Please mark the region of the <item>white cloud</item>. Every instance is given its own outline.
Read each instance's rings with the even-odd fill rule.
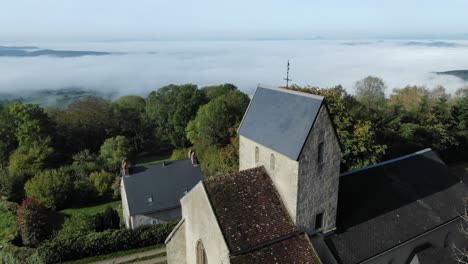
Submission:
[[[78,86],[105,92],[115,90],[115,97],[126,94],[136,94],[145,95],[150,91],[171,83],[194,83],[204,85],[231,82],[250,94],[258,84],[284,85],[286,60],[291,59],[291,71],[290,76],[296,84],[328,87],[341,84],[352,93],[355,81],[370,75],[379,76],[385,80],[389,88],[388,93],[395,87],[403,87],[409,84],[425,85],[431,87],[439,84],[443,85],[451,92],[464,85],[463,81],[454,77],[437,75],[432,72],[461,69],[468,69],[468,46],[444,47],[405,46],[403,41],[372,42],[371,44],[350,46],[342,45],[343,41],[240,41],[184,42],[144,42],[70,43],[34,44],[44,48],[123,52],[127,54],[103,56],[89,56],[74,58],[36,57],[20,58],[0,57],[0,92],[12,92],[43,89],[56,89],[73,86]],[[462,41],[455,41],[460,44],[467,44]]]

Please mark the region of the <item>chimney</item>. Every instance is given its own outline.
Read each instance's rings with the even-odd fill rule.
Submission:
[[[190,159],[191,159],[192,165],[196,166],[198,165],[198,161],[195,151],[192,151]]]
[[[130,174],[129,175],[129,170],[128,165],[125,159],[123,160],[122,161],[121,172],[122,176],[129,176]]]

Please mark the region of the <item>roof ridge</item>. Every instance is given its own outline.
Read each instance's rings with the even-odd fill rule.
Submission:
[[[370,169],[378,167],[403,160],[417,156],[418,156],[425,153],[433,151],[431,148],[427,148],[410,154],[404,155],[399,157],[374,164],[361,168],[345,172],[339,175],[341,176],[345,176]]]
[[[320,100],[322,100],[326,97],[323,96],[309,93],[298,91],[285,88],[272,86],[258,84],[257,88],[261,88],[273,90],[280,92],[292,94],[300,96],[302,96],[316,99]]]

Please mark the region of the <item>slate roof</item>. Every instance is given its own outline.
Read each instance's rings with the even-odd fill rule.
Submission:
[[[204,180],[205,188],[230,252],[234,255],[258,246],[277,238],[285,236],[298,231],[292,220],[286,210],[270,178],[263,167],[258,167],[252,169],[244,170],[237,173]]]
[[[326,238],[327,244],[336,257],[339,263],[348,264],[358,263],[378,254],[449,221],[457,217],[462,204],[462,198],[468,195],[466,186],[456,177],[450,174],[447,167],[432,150],[428,149],[393,160],[374,165],[366,168],[342,174],[340,178],[339,187],[337,222],[338,231]]]
[[[193,166],[190,159],[175,161],[165,162],[165,166],[161,163],[151,165],[132,167],[130,169],[130,176],[124,176],[123,178],[128,204],[130,215],[135,215],[146,214],[180,206],[179,200],[184,196],[185,191],[189,191],[203,178],[200,166]],[[147,196],[151,195],[153,202],[148,204]]]
[[[279,88],[270,88],[258,87],[252,99],[241,123],[239,130],[239,134],[260,144],[276,151],[294,160],[298,160],[299,156],[306,141],[308,135],[318,114],[324,98],[320,96]]]
[[[319,260],[305,235],[299,235],[280,241],[252,252],[242,255],[231,257],[231,264],[268,264],[277,263],[300,264],[321,264],[320,260]]]

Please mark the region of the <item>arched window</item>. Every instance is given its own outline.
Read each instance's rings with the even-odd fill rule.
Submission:
[[[272,172],[275,168],[275,158],[273,152],[270,156],[270,170],[272,170]]]
[[[257,147],[255,147],[255,165],[258,165],[259,161],[259,148]]]
[[[206,264],[208,263],[206,253],[204,249],[204,247],[200,239],[197,243],[196,253],[197,255],[197,259],[196,263],[199,264]]]

